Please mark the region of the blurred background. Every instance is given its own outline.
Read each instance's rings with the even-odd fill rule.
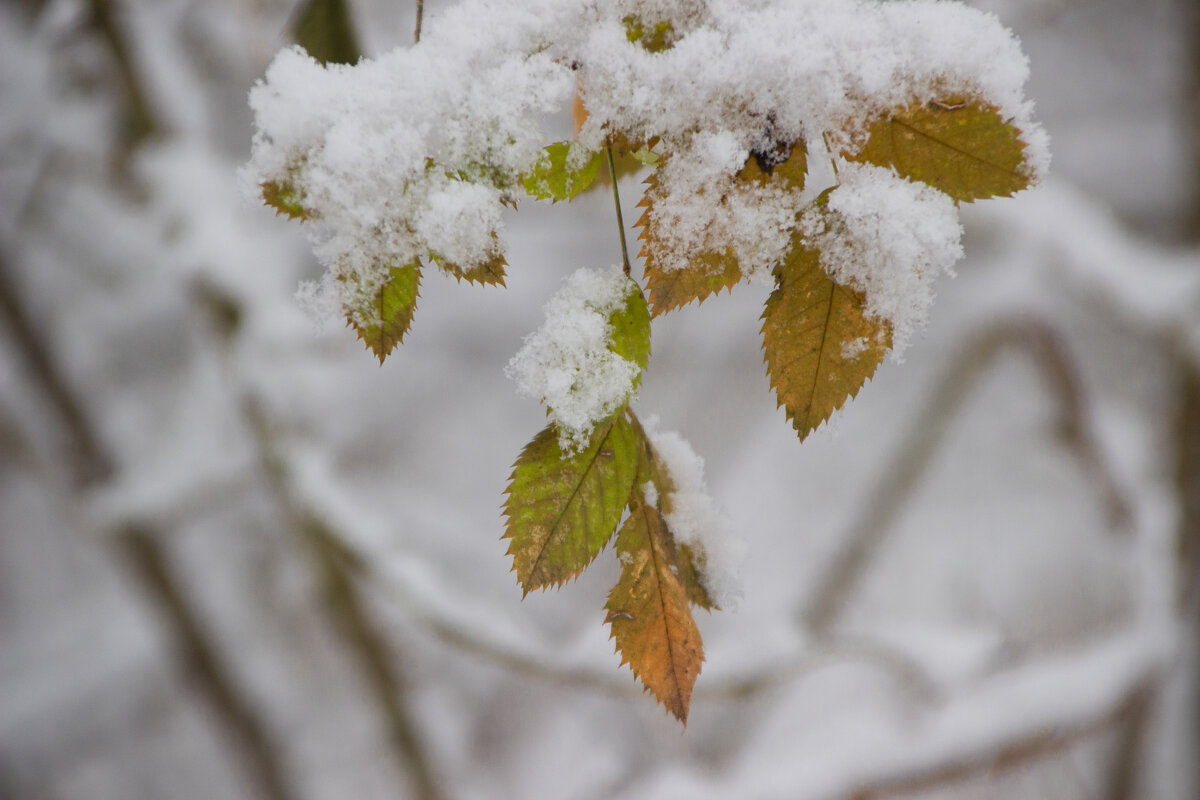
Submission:
[[[763,288],[747,286],[655,321],[654,352],[637,408],[683,434],[706,460],[709,489],[750,543],[740,607],[698,619],[708,653],[685,732],[619,667],[602,620],[616,561],[605,554],[575,584],[521,600],[502,541],[501,498],[513,459],[545,422],[538,404],[518,397],[501,372],[565,274],[619,261],[609,196],[599,191],[553,208],[528,201],[507,219],[509,289],[471,287],[431,274],[407,342],[381,368],[346,329],[316,330],[292,299],[299,282],[320,274],[300,229],[242,197],[235,172],[250,152],[248,90],[280,46],[338,24],[340,3],[297,8],[293,0],[10,0],[0,5],[0,799],[11,800],[510,798],[1056,798],[1200,798],[1200,136],[1200,11],[1192,0],[980,0],[1020,35],[1032,64],[1028,92],[1053,140],[1052,178],[1034,192],[964,208],[966,255],[901,364],[887,363],[835,421],[800,445],[769,390],[758,342]],[[417,7],[407,0],[345,0],[360,50],[374,54],[412,41]],[[620,188],[631,206],[640,186],[630,177]],[[450,0],[425,0],[427,19]]]

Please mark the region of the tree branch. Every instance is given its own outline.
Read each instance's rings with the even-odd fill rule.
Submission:
[[[968,753],[931,768],[914,770],[862,783],[845,795],[852,800],[880,800],[887,797],[939,790],[983,776],[996,776],[1063,753],[1085,740],[1135,716],[1153,682],[1153,678],[1148,678],[1132,688],[1113,709],[1098,717],[1072,726],[1058,727],[1013,739],[979,752]]]
[[[824,637],[855,592],[874,554],[924,476],[961,406],[1002,353],[1013,348],[1031,360],[1056,403],[1058,431],[1062,444],[1072,452],[1102,497],[1110,525],[1117,529],[1129,525],[1131,514],[1127,499],[1102,457],[1093,437],[1078,374],[1059,335],[1045,323],[1032,319],[998,322],[975,337],[948,368],[894,456],[875,490],[868,494],[868,504],[844,539],[847,543],[817,585],[804,617],[812,634]]]
[[[338,632],[363,669],[370,690],[385,718],[399,772],[410,778],[417,796],[425,800],[441,800],[444,796],[423,744],[419,728],[409,710],[411,694],[405,674],[395,663],[386,643],[373,624],[342,556],[345,549],[339,538],[320,517],[307,508],[289,489],[286,468],[276,453],[265,414],[256,402],[249,400],[244,404],[244,415],[254,434],[261,462],[276,502],[292,529],[301,536],[317,567],[322,583],[326,607],[332,616]]]
[[[233,757],[244,764],[263,796],[272,800],[290,800],[281,763],[264,729],[219,663],[216,645],[200,623],[200,616],[172,575],[156,532],[146,525],[128,525],[113,538],[121,556],[130,565],[160,617],[167,623],[178,663],[191,678],[214,712],[215,718],[236,745]],[[21,303],[5,259],[5,249],[0,246],[0,304],[11,335],[29,365],[33,382],[58,418],[71,444],[72,458],[63,460],[70,465],[74,482],[80,490],[97,484],[110,476],[114,461],[83,412],[77,396],[70,388]]]

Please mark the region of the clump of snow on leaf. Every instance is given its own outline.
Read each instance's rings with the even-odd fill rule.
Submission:
[[[613,343],[612,315],[623,309],[630,295],[639,290],[636,283],[623,274],[619,265],[605,270],[580,269],[565,279],[562,287],[544,307],[546,320],[538,330],[526,337],[524,345],[508,364],[504,374],[516,382],[521,393],[544,402],[558,429],[560,447],[565,451],[577,451],[585,445],[595,424],[610,415],[631,398],[641,369],[638,364],[619,355],[610,348]]]
[[[689,546],[696,557],[696,561],[705,590],[718,607],[729,610],[735,607],[742,594],[739,575],[747,548],[746,540],[734,528],[726,516],[716,505],[707,489],[704,477],[704,459],[696,454],[688,442],[675,432],[661,432],[657,430],[658,418],[652,417],[643,425],[655,450],[666,468],[673,489],[665,504],[670,510],[664,517],[678,544]]]
[[[766,276],[786,252],[789,223],[807,200],[801,192],[734,181],[749,155],[800,142],[826,142],[835,153],[861,140],[871,122],[897,108],[950,96],[971,98],[992,107],[1019,129],[1025,150],[1021,169],[1035,184],[1049,161],[1046,139],[1022,93],[1029,67],[1016,39],[992,16],[960,4],[922,0],[895,2],[840,0],[465,0],[435,15],[420,43],[350,66],[322,67],[297,49],[282,51],[250,96],[258,130],[245,178],[256,193],[263,183],[288,184],[302,199],[317,256],[336,277],[317,288],[353,306],[383,282],[388,267],[435,255],[464,269],[482,265],[501,252],[501,207],[521,192],[523,180],[552,139],[542,129],[579,94],[589,115],[577,138],[584,151],[597,152],[617,133],[632,144],[658,140],[657,226],[663,270],[688,264],[698,253],[733,251],[745,276]],[[645,31],[670,30],[659,53],[630,38],[629,17]]]
[[[926,184],[908,181],[890,169],[867,164],[843,163],[839,167],[839,185],[829,192],[826,203],[815,206],[801,217],[799,229],[809,245],[819,249],[820,264],[835,282],[865,292],[867,316],[885,319],[892,325],[894,353],[900,356],[910,335],[925,325],[934,296],[933,281],[939,275],[953,272],[953,266],[962,255],[961,228],[953,199]]]

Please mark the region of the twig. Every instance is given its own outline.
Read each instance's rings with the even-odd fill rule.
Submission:
[[[320,573],[326,604],[343,639],[364,669],[369,686],[385,717],[399,771],[410,777],[418,797],[428,800],[441,800],[443,795],[421,740],[419,729],[409,710],[410,692],[404,673],[395,665],[388,647],[372,623],[343,558],[345,547],[338,537],[320,517],[305,507],[288,488],[287,472],[273,445],[266,417],[261,407],[253,401],[246,401],[244,414],[253,431],[264,470],[273,495],[291,527],[303,537]]]
[[[180,590],[156,534],[146,527],[131,525],[114,538],[118,547],[153,600],[153,605],[168,623],[179,663],[212,705],[220,712],[215,717],[251,769],[264,797],[274,800],[286,800],[291,796],[284,781],[282,767],[263,727],[226,675],[217,657],[214,646],[189,601]]]
[[[1133,800],[1141,796],[1139,782],[1140,768],[1143,763],[1144,751],[1153,714],[1154,686],[1147,682],[1126,701],[1125,713],[1116,721],[1122,723],[1119,741],[1114,755],[1111,759],[1105,796],[1105,800]]]
[[[416,0],[416,22],[414,38],[414,43],[419,43],[421,37],[423,18],[424,4],[424,0]]]
[[[145,138],[161,130],[161,126],[152,111],[146,91],[135,69],[131,53],[123,31],[117,21],[113,0],[90,0],[92,22],[105,40],[113,56],[119,77],[124,87],[127,106],[127,119],[124,140],[129,151]]]
[[[1175,357],[1180,384],[1177,393],[1177,404],[1173,439],[1176,444],[1175,482],[1180,506],[1177,544],[1181,575],[1181,607],[1194,610],[1200,590],[1200,370],[1182,358]]]
[[[280,761],[265,731],[216,659],[217,648],[199,622],[199,616],[172,576],[156,532],[146,525],[130,525],[114,539],[123,557],[132,566],[147,593],[155,599],[155,607],[169,627],[178,662],[187,671],[213,711],[216,719],[236,744],[234,757],[245,765],[264,796],[274,800],[289,800]],[[71,442],[73,478],[80,490],[94,485],[110,476],[113,462],[84,413],[75,393],[70,389],[19,300],[4,259],[4,249],[0,247],[0,299],[11,335],[31,366],[33,382],[55,412]]]
[[[816,587],[804,616],[811,633],[824,636],[853,595],[874,553],[923,477],[962,404],[1003,351],[1013,347],[1031,359],[1056,403],[1058,428],[1063,444],[1074,453],[1091,480],[1099,487],[1111,526],[1125,527],[1132,516],[1127,500],[1108,468],[1092,436],[1079,377],[1057,332],[1038,320],[1028,319],[997,323],[976,336],[948,368],[881,479],[880,485],[867,496],[871,499],[845,539],[847,543]]]
[[[900,773],[861,784],[846,795],[851,800],[880,800],[887,797],[935,791],[985,775],[993,776],[1026,766],[1032,762],[1042,761],[1068,750],[1084,740],[1131,718],[1137,711],[1154,680],[1149,677],[1128,692],[1117,706],[1099,717],[1070,727],[1057,727],[1001,743],[978,752],[965,754],[931,768]]]
[[[627,277],[631,275],[631,265],[628,253],[625,230],[619,194],[617,175],[614,161],[614,157],[611,145],[606,145],[606,151],[608,168],[612,182],[616,217],[619,233],[624,273]]]
[[[534,654],[481,638],[424,606],[404,584],[378,567],[374,561],[351,545],[345,536],[331,529],[328,542],[345,568],[389,594],[413,622],[447,645],[490,662],[504,669],[558,685],[622,697],[638,697],[644,692],[625,674],[550,665]],[[856,639],[827,642],[818,649],[800,654],[778,665],[718,682],[703,682],[695,688],[694,698],[706,700],[738,700],[750,697],[828,666],[840,663],[862,663],[877,667],[891,675],[908,690],[927,699],[935,693],[932,683],[917,664],[900,652],[878,643]]]
[[[99,441],[67,381],[51,357],[42,337],[35,330],[33,324],[19,296],[15,279],[8,266],[4,249],[0,247],[0,315],[6,320],[9,333],[24,357],[34,382],[65,429],[71,451],[62,461],[72,466],[74,482],[79,486],[100,482],[112,473],[112,463]]]

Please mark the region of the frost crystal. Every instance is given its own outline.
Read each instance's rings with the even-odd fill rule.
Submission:
[[[609,349],[613,342],[611,316],[624,308],[627,298],[639,288],[617,265],[606,270],[580,269],[565,279],[562,287],[544,307],[546,321],[538,330],[526,337],[524,345],[508,364],[504,373],[516,382],[521,393],[544,402],[558,428],[560,447],[565,451],[577,451],[585,445],[595,424],[610,415],[631,398],[640,366]]]
[[[665,515],[668,526],[675,536],[677,543],[690,547],[697,556],[697,564],[705,590],[718,606],[727,610],[734,608],[742,593],[739,575],[747,547],[746,540],[736,531],[708,493],[704,478],[704,461],[678,433],[656,431],[657,419],[653,418],[643,423],[653,446],[665,465],[674,489],[669,498],[670,513]]]
[[[928,185],[905,180],[890,169],[867,164],[843,163],[839,165],[839,185],[829,193],[825,207],[814,207],[800,219],[800,231],[809,243],[819,249],[821,266],[834,281],[865,292],[867,315],[888,320],[892,325],[895,356],[901,355],[910,335],[925,325],[933,297],[933,281],[939,274],[950,273],[963,252],[960,241],[962,231],[953,199]],[[844,353],[866,344],[851,342],[842,347]]]

